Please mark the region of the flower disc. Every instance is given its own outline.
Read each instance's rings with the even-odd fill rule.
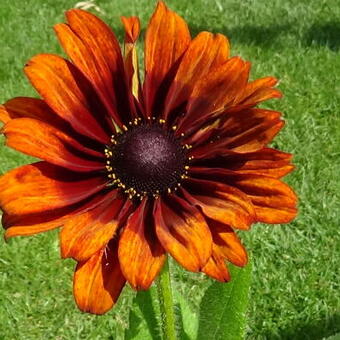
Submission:
[[[127,189],[134,190],[139,194],[155,195],[176,187],[185,171],[186,163],[188,159],[186,153],[179,140],[175,138],[173,134],[158,125],[142,125],[134,127],[115,139],[115,143],[111,148],[112,155],[110,162],[115,178],[119,180]]]

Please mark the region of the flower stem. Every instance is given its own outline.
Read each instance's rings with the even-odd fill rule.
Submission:
[[[171,285],[170,273],[169,268],[168,259],[166,259],[162,272],[159,277],[157,281],[157,286],[158,296],[160,305],[162,328],[163,332],[164,340],[177,340],[175,325],[175,318],[173,300]]]

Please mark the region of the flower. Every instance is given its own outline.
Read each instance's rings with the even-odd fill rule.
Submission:
[[[224,35],[202,32],[192,39],[185,21],[160,1],[145,31],[145,77],[142,85],[139,75],[136,44],[140,31],[140,23],[138,17],[122,18],[125,31],[124,55],[111,29],[97,17],[83,10],[73,9],[66,12],[67,24],[55,25],[57,37],[71,61],[53,54],[40,54],[32,58],[25,67],[26,75],[42,99],[19,97],[7,101],[0,109],[0,115],[7,146],[43,160],[16,168],[0,178],[0,201],[6,238],[39,233],[60,227],[61,256],[78,261],[74,276],[74,294],[77,305],[81,310],[97,314],[105,313],[117,300],[126,281],[135,289],[148,289],[160,271],[168,253],[188,271],[202,272],[219,281],[228,281],[230,277],[226,261],[238,266],[247,265],[247,254],[234,229],[247,230],[255,222],[288,223],[296,216],[296,196],[289,186],[279,180],[292,170],[291,155],[266,146],[284,125],[279,112],[257,108],[257,103],[282,96],[272,76],[249,82],[250,63],[238,57],[229,57],[229,42]]]

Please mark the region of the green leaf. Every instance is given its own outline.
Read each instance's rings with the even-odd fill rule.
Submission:
[[[175,311],[178,325],[177,326],[179,337],[182,340],[192,340],[196,339],[198,326],[198,313],[193,311],[187,301],[178,291],[174,289],[173,291],[173,295],[175,303]]]
[[[251,265],[249,264],[244,268],[231,267],[231,272],[232,280],[228,283],[214,282],[207,290],[201,301],[200,308],[199,326],[197,340],[204,340],[208,339],[217,340],[239,340],[244,338],[244,333],[246,322],[246,311],[249,297],[248,297],[251,279]]]
[[[155,286],[146,291],[139,291],[134,299],[133,304],[134,308],[130,310],[129,319],[129,326],[125,333],[125,340],[162,340],[159,319],[160,314],[157,293]]]
[[[327,338],[326,340],[340,340],[340,333],[338,333],[332,336]]]

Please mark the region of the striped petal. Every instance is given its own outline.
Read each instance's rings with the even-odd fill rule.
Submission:
[[[6,213],[16,215],[41,212],[70,205],[78,202],[101,190],[106,186],[106,178],[83,175],[66,170],[44,162],[40,162],[29,165],[26,165],[13,170],[0,177],[0,206]]]
[[[156,103],[161,104],[165,99],[166,94],[179,62],[183,54],[188,47],[191,39],[189,30],[185,21],[179,15],[167,8],[164,3],[160,0],[146,30],[145,41],[145,73],[144,92],[147,115],[149,117],[155,114],[159,114],[158,107],[154,107]]]
[[[240,197],[245,197],[252,205],[255,212],[255,220],[259,222],[270,223],[288,223],[295,218],[297,211],[296,206],[297,202],[297,198],[295,193],[288,185],[277,179],[272,177],[254,174],[245,174],[239,173],[225,169],[215,168],[200,168],[192,167],[190,170],[192,176],[207,179],[214,181],[220,186],[226,184],[239,192]],[[208,217],[237,228],[228,221],[219,220],[208,215]]]
[[[55,26],[55,30],[61,44],[68,55],[74,63],[82,72],[91,83],[101,99],[110,114],[118,125],[122,126],[122,123],[127,123],[130,111],[128,90],[124,72],[124,66],[119,44],[114,34],[108,25],[98,18],[90,13],[79,9],[73,9],[66,12],[68,24],[60,24]]]
[[[52,164],[64,167],[74,171],[85,172],[100,170],[105,168],[105,163],[103,159],[103,154],[88,148],[84,146],[71,137],[50,125],[38,120],[29,118],[17,118],[9,121],[4,127],[3,132],[6,137],[6,145],[24,153],[47,161]],[[93,161],[88,159],[94,158]]]
[[[174,195],[168,203],[159,198],[155,204],[155,208],[154,212],[157,236],[164,248],[186,269],[195,272],[200,271],[206,264],[211,255],[212,247],[212,240],[210,232],[205,220],[199,210],[194,207],[184,200]]]
[[[189,129],[194,129],[200,122],[205,121],[216,113],[224,110],[228,105],[232,105],[238,93],[243,90],[246,85],[248,79],[250,64],[237,57],[233,57],[221,65],[215,68],[197,81],[189,99],[187,106],[187,112],[183,119],[179,121],[177,134],[187,133]]]
[[[273,88],[278,82],[276,78],[272,77],[267,77],[263,78],[257,79],[247,84],[246,88],[242,94],[241,98],[238,99],[238,106],[252,107],[256,105],[261,102],[274,98],[281,98],[282,96],[281,92],[277,89]]]
[[[275,224],[280,223],[289,223],[296,217],[297,211],[296,204],[297,206],[297,197],[293,190],[286,184],[274,178],[265,176],[249,175],[246,175],[238,177],[232,179],[232,183],[246,194],[251,200],[255,209],[257,220],[264,223],[271,223]]]
[[[120,237],[118,253],[120,265],[123,273],[127,280],[134,289],[148,289],[160,271],[165,260],[165,252],[158,240],[154,231],[154,227],[150,213],[147,199],[146,198],[129,218]]]
[[[75,66],[66,60],[58,56],[49,54],[41,54],[32,58],[25,67],[25,72],[32,84],[50,107],[62,118],[70,123],[75,130],[97,141],[104,143],[109,143],[111,134],[104,122],[105,112],[104,108],[100,104],[100,100],[91,85]]]
[[[214,159],[204,160],[200,161],[202,166],[191,166],[191,172],[193,173],[210,174],[212,179],[216,176],[234,176],[238,174],[262,175],[276,178],[280,178],[291,172],[295,167],[291,164],[292,154],[269,148],[264,148],[254,152],[241,153],[226,151]]]
[[[102,192],[74,204],[59,208],[55,208],[41,212],[33,213],[28,213],[12,214],[4,213],[2,217],[2,225],[6,230],[5,235],[5,239],[17,236],[27,236],[51,230],[60,227],[71,220],[76,216],[83,214],[110,200],[116,194],[112,192]]]
[[[165,106],[164,119],[168,119],[168,116],[171,111],[185,102],[189,99],[190,95],[198,80],[208,74],[213,69],[225,62],[229,56],[229,43],[226,37],[220,34],[214,34],[207,32],[201,32],[192,40],[180,63],[178,70],[168,93]]]
[[[228,116],[226,120],[220,128],[216,131],[215,135],[210,136],[213,142],[195,146],[190,154],[197,159],[213,158],[224,154],[229,151],[244,153],[256,151],[261,149],[271,142],[277,133],[281,130],[284,125],[284,121],[281,120],[281,113],[275,111],[260,109],[248,109]]]
[[[63,258],[71,257],[78,261],[85,261],[95,253],[104,247],[114,235],[120,223],[118,216],[120,211],[125,203],[125,199],[118,198],[114,199],[114,196],[104,204],[100,205],[93,209],[83,214],[77,216],[65,222],[60,234],[61,254]]]
[[[0,121],[6,123],[13,119],[20,118],[31,118],[42,121],[48,124],[61,130],[65,130],[67,127],[67,123],[52,111],[46,103],[42,100],[37,98],[23,97],[17,97],[7,101],[2,105],[0,105]]]
[[[220,254],[219,248],[214,245],[213,246],[212,255],[209,259],[206,265],[202,268],[202,272],[204,272],[204,273],[212,278],[221,282],[227,282],[231,280],[230,274],[225,263],[224,257]]]
[[[85,262],[79,262],[74,273],[74,278],[73,291],[77,305],[81,311],[100,315],[106,313],[116,302],[126,282],[119,265],[117,254],[117,246],[115,242],[111,242],[106,248],[100,250]]]
[[[227,224],[238,229],[249,229],[250,225],[255,221],[255,215],[254,208],[249,198],[241,191],[231,186],[217,182],[203,180],[191,179],[186,181],[188,190],[182,189],[185,198],[192,204],[201,208],[204,215],[219,222]]]
[[[213,220],[209,220],[208,222],[213,238],[214,247],[218,249],[219,254],[225,259],[237,266],[243,267],[248,263],[248,259],[246,251],[233,229],[227,225]]]

